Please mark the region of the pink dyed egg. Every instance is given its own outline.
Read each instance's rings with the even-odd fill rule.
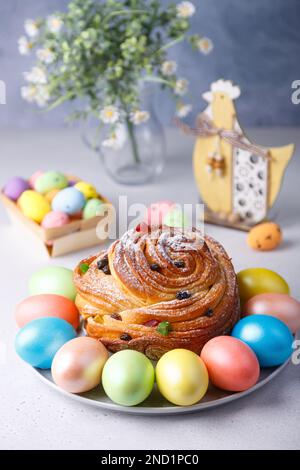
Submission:
[[[29,183],[30,187],[34,189],[35,183],[38,177],[42,175],[44,172],[42,170],[38,170],[32,174],[28,181],[29,181]]]
[[[51,370],[53,379],[56,384],[63,389],[71,393],[80,393],[91,390],[99,384],[101,380],[102,370],[108,358],[108,352],[104,345],[95,339],[88,337],[79,337],[66,343],[59,349],[54,358]]]
[[[174,206],[175,202],[167,200],[163,200],[155,203],[152,203],[148,208],[145,215],[144,220],[148,225],[160,225],[162,224],[165,217],[171,210]]]
[[[212,339],[207,342],[201,352],[201,358],[204,362],[207,368],[211,382],[216,386],[222,389],[230,391],[243,391],[252,387],[258,380],[260,372],[259,362],[255,354],[248,345],[236,338],[228,336],[220,336]]]
[[[43,228],[47,229],[61,227],[69,223],[70,222],[70,218],[69,217],[66,213],[58,211],[51,211],[47,214],[46,214],[41,224]]]
[[[246,316],[256,314],[271,315],[283,321],[290,329],[295,334],[300,328],[300,302],[287,294],[273,293],[263,293],[255,296],[248,300],[243,309],[243,315]]]

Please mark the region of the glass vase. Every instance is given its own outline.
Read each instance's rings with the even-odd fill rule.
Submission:
[[[165,140],[162,126],[157,118],[153,104],[152,95],[149,91],[144,91],[141,101],[141,109],[149,112],[148,120],[139,124],[133,124],[128,117],[122,124],[117,127],[115,132],[116,140],[115,145],[108,145],[108,129],[105,125],[101,130],[97,132],[94,126],[88,124],[84,136],[85,143],[99,154],[104,167],[107,173],[112,179],[121,184],[134,185],[142,184],[150,181],[160,174],[163,168],[165,153]]]

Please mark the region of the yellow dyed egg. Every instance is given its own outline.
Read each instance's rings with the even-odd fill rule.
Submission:
[[[251,298],[257,295],[261,294],[270,293],[289,294],[290,290],[287,283],[280,275],[273,271],[265,268],[249,268],[241,271],[237,274],[237,278],[239,290],[240,297],[242,305],[246,302]]]
[[[48,212],[50,212],[51,208],[49,203],[45,197],[39,193],[35,191],[31,190],[26,190],[28,191],[23,192],[18,200],[18,204],[20,209],[24,215],[30,219],[34,220],[35,222],[40,223]]]
[[[209,379],[206,367],[202,359],[192,351],[184,349],[174,349],[164,354],[159,360],[156,367],[156,379],[159,390],[164,397],[169,401],[174,404],[182,406],[188,406],[200,401],[207,391]]]
[[[252,228],[248,234],[247,238],[247,242],[249,246],[253,249],[261,251],[268,251],[277,248],[282,241],[282,234],[281,229],[278,224],[271,222],[266,222],[258,225]]]
[[[60,190],[58,189],[52,189],[52,190],[46,193],[45,196],[47,200],[51,205],[52,201],[56,195]]]
[[[96,188],[92,185],[86,182],[82,181],[76,183],[74,187],[77,189],[84,195],[86,199],[97,198],[98,196]]]

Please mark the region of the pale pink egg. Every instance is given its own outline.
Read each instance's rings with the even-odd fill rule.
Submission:
[[[28,181],[30,186],[30,187],[34,189],[35,183],[35,182],[39,176],[40,176],[45,172],[41,170],[37,170],[37,171],[33,173],[30,177]]]
[[[15,311],[15,317],[17,325],[21,328],[33,320],[43,317],[55,317],[63,319],[70,323],[76,330],[79,325],[79,312],[74,302],[64,296],[53,294],[40,294],[28,297],[18,304]]]
[[[78,337],[64,344],[58,351],[54,357],[51,370],[53,379],[56,384],[63,389],[71,393],[80,393],[88,391],[100,384],[103,367],[109,356],[108,351],[102,343],[93,338],[87,337]]]
[[[69,223],[70,222],[70,218],[69,217],[66,213],[58,211],[50,211],[50,212],[46,214],[41,224],[43,228],[47,229],[61,227]]]
[[[243,309],[243,315],[246,316],[254,314],[261,314],[274,316],[284,322],[294,334],[300,329],[300,302],[287,294],[273,293],[263,293],[255,296],[248,300]]]
[[[167,200],[163,200],[151,204],[147,209],[144,219],[144,222],[151,226],[156,225],[162,225],[164,217],[168,214],[175,205],[175,202]]]
[[[201,353],[201,357],[207,367],[210,379],[213,384],[219,388],[229,391],[237,392],[246,390],[252,387],[258,380],[260,372],[259,362],[255,354],[248,345],[236,338],[229,336],[220,336],[212,339],[206,343]]]

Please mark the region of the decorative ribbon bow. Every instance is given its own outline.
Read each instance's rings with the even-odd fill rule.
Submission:
[[[268,159],[271,159],[271,157],[268,150],[244,140],[244,135],[238,131],[232,130],[228,130],[221,128],[216,127],[214,124],[206,114],[202,113],[203,114],[198,115],[196,123],[197,128],[192,128],[187,125],[177,118],[175,118],[175,123],[185,134],[192,135],[199,137],[203,137],[218,136],[233,146],[240,148],[260,157]]]

